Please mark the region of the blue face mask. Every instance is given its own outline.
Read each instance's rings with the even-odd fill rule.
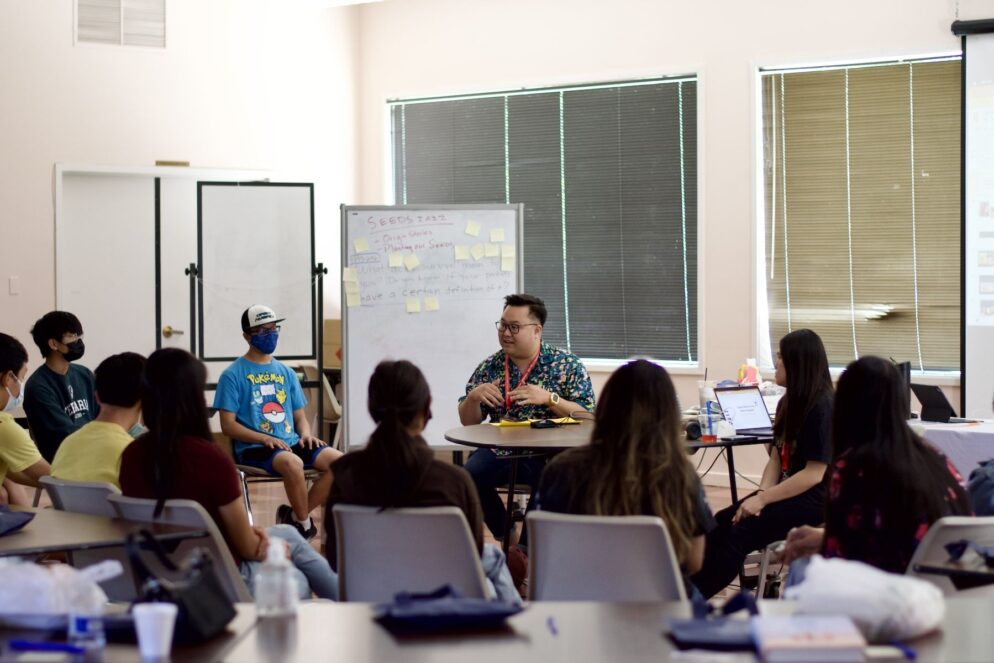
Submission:
[[[147,429],[139,422],[138,422],[128,430],[128,435],[131,437],[136,439],[145,433]]]
[[[268,355],[272,354],[276,348],[279,336],[279,332],[275,331],[267,331],[250,337],[250,345],[262,353]]]

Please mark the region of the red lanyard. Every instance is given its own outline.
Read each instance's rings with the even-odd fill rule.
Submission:
[[[785,476],[788,471],[790,459],[790,452],[788,440],[783,440],[780,450],[781,470],[781,475]]]
[[[512,408],[510,381],[510,374],[509,370],[510,362],[509,358],[505,352],[505,368],[504,372],[505,394],[505,399],[506,407],[508,411]],[[535,366],[541,353],[541,347],[526,369],[522,374],[516,389],[520,387],[526,380]]]

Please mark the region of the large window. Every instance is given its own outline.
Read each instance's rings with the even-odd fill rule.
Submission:
[[[844,365],[858,356],[874,354],[909,362],[920,370],[958,370],[960,351],[960,60],[944,59],[794,71],[769,71],[762,74],[765,235],[765,280],[771,344],[792,329],[811,327],[824,339],[832,365]]]
[[[526,290],[543,298],[550,310],[544,338],[585,358],[619,359],[641,354],[676,362],[697,362],[697,192],[696,83],[693,77],[456,97],[391,102],[395,198],[398,204],[524,203],[524,279]]]

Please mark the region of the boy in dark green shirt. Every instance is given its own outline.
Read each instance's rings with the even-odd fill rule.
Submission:
[[[24,410],[36,444],[45,459],[50,463],[63,439],[96,417],[98,408],[94,394],[94,374],[88,368],[72,363],[82,357],[85,350],[81,323],[72,313],[54,310],[39,319],[31,330],[32,337],[46,361],[28,379],[25,386]]]

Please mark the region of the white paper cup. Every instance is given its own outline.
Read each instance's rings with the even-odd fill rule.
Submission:
[[[132,610],[140,652],[143,660],[151,660],[169,658],[178,606],[172,603],[154,603],[140,603],[133,606]]]

